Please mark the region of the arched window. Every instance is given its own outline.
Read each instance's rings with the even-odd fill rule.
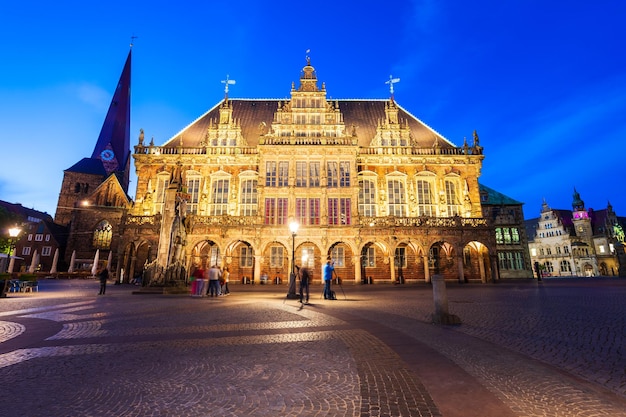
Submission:
[[[359,212],[362,216],[372,217],[376,216],[376,202],[375,197],[376,189],[374,180],[364,178],[359,181],[358,208]]]
[[[445,181],[445,190],[446,202],[448,210],[448,217],[456,216],[460,214],[459,199],[458,192],[458,188],[455,180],[447,179]]]
[[[108,221],[104,220],[99,223],[94,231],[93,235],[93,239],[92,243],[94,248],[101,249],[107,249],[110,247],[112,235],[112,225]]]
[[[436,212],[435,199],[433,194],[434,188],[434,183],[435,175],[428,173],[424,173],[417,177],[416,186],[417,212],[417,216],[436,216]]]
[[[164,205],[166,197],[166,191],[169,185],[170,174],[165,172],[166,173],[159,173],[157,176],[157,183],[155,191],[155,196],[154,200],[156,213],[163,213]]]
[[[397,177],[390,177],[387,182],[388,188],[388,201],[389,215],[400,217],[405,217],[407,212],[406,207],[405,190],[403,178],[401,179]]]
[[[187,178],[187,192],[189,195],[189,200],[187,203],[187,213],[198,213],[198,208],[200,189],[201,176],[200,173],[193,171],[188,171],[186,176]]]
[[[242,179],[240,187],[241,189],[240,196],[240,216],[256,216],[258,208],[257,179]]]

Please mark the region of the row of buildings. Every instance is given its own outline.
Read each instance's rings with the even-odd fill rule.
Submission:
[[[185,281],[192,269],[216,264],[230,268],[232,281],[259,282],[264,275],[277,282],[286,281],[296,265],[312,268],[316,280],[328,255],[334,259],[338,275],[346,282],[402,283],[429,282],[433,273],[458,282],[489,282],[503,279],[532,277],[535,261],[545,266],[544,273],[572,271],[569,275],[624,275],[623,220],[607,209],[606,217],[583,212],[585,207],[573,206],[574,228],[561,216],[551,220],[525,221],[522,204],[478,182],[484,156],[476,131],[471,142],[456,146],[398,104],[392,93],[388,99],[347,100],[329,99],[308,57],[297,84],[293,82],[285,99],[231,99],[226,88],[225,98],[160,146],[145,139],[142,129],[134,147],[130,147],[130,99],[131,51],[128,55],[120,80],[92,155],[65,170],[54,222],[42,222],[29,228],[18,242],[16,255],[22,258],[22,266],[48,271],[50,250],[35,245],[53,239],[59,243],[59,270],[91,270],[96,254],[120,282],[141,275],[145,285],[174,285]],[[569,270],[561,260],[546,257],[556,243],[545,239],[559,224],[561,236],[570,236],[567,254],[583,254],[592,261],[570,260]],[[131,165],[138,175],[134,201],[127,195]],[[36,250],[40,260],[31,260]]]

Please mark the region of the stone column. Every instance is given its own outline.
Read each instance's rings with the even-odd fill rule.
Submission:
[[[254,268],[253,275],[252,279],[255,284],[260,284],[261,266],[262,255],[254,255],[255,262],[254,263]]]
[[[483,255],[479,252],[478,259],[479,268],[481,280],[481,282],[485,283],[487,281],[486,277],[485,268],[484,259]]]
[[[460,283],[464,283],[465,281],[464,274],[463,261],[463,257],[462,255],[458,255],[457,258],[458,274],[459,278],[458,279]]]
[[[389,263],[390,277],[391,283],[395,283],[396,279],[395,273],[395,269],[394,256],[389,256]]]
[[[431,281],[430,273],[429,268],[428,257],[427,255],[423,255],[424,272],[425,278],[425,282],[427,283]]]
[[[361,269],[361,256],[359,255],[355,255],[352,257],[353,261],[355,270],[355,278],[354,280],[355,284],[361,284],[362,280]]]

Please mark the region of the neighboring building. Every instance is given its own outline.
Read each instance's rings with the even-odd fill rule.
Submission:
[[[483,216],[492,222],[495,229],[496,245],[499,272],[500,278],[529,278],[533,277],[526,230],[524,222],[523,204],[480,183],[480,191]]]
[[[586,210],[578,192],[574,190],[572,210],[551,209],[545,201],[542,205],[541,216],[526,221],[527,232],[530,237],[529,246],[532,263],[538,262],[543,274],[547,276],[626,276],[626,254],[624,250],[624,233],[625,219],[617,216],[610,204],[603,210]]]
[[[320,85],[308,58],[297,87],[292,83],[289,99],[229,99],[227,88],[225,98],[161,146],[145,142],[143,129],[133,154],[137,176],[136,202],[127,198],[129,164],[124,161],[129,142],[127,129],[106,129],[109,123],[128,126],[130,109],[130,52],[114,100],[117,113],[108,112],[103,131],[91,156],[65,171],[56,220],[71,227],[65,259],[74,258],[73,268],[89,269],[98,249],[102,260],[112,256],[112,270],[124,282],[143,273],[147,285],[166,285],[185,280],[194,266],[217,264],[230,267],[232,281],[261,281],[261,276],[286,281],[294,263],[310,267],[317,281],[327,256],[334,258],[337,273],[345,282],[359,283],[369,281],[381,283],[428,282],[433,274],[442,274],[447,280],[486,282],[500,279],[497,253],[505,253],[501,264],[507,266],[507,251],[513,254],[513,263],[503,276],[512,277],[528,275],[528,259],[521,260],[513,253],[523,252],[524,233],[520,233],[520,244],[497,243],[493,221],[504,227],[519,227],[521,204],[510,200],[506,205],[516,212],[511,218],[481,204],[481,191],[478,182],[484,156],[475,131],[472,145],[456,146],[400,106],[392,96],[385,100],[328,100],[325,84]],[[298,223],[297,231],[289,230],[292,223]]]
[[[13,247],[13,271],[17,272],[28,267],[31,257],[22,257],[23,246],[29,247],[28,236],[31,230],[38,230],[43,228],[42,236],[47,235],[48,237],[45,245],[40,245],[46,247],[45,251],[52,250],[53,255],[56,249],[65,245],[64,237],[68,234],[63,229],[55,226],[52,222],[52,217],[47,213],[24,207],[20,204],[16,203],[11,203],[0,200],[0,206],[9,217],[3,221],[6,228],[15,226],[19,227],[21,231],[16,240],[11,243]],[[0,272],[8,271],[9,263],[9,259],[5,253],[0,254]]]
[[[63,260],[67,237],[67,228],[56,224],[51,221],[43,221],[36,223],[28,223],[24,225],[21,237],[16,245],[15,254],[22,259],[14,265],[14,272],[51,272],[54,266],[55,271],[67,270],[67,266]]]

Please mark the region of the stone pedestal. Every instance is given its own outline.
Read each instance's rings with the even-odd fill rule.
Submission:
[[[448,313],[448,302],[445,281],[443,275],[433,275],[432,279],[434,306],[434,312],[432,316],[432,322],[436,324],[443,324],[448,325],[461,324],[461,321],[459,317]]]

